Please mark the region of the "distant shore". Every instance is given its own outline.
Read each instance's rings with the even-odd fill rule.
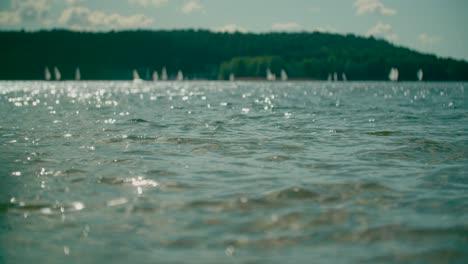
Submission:
[[[2,58],[0,62],[0,80],[31,80],[52,79],[71,80],[75,79],[94,80],[132,80],[136,71],[142,79],[149,80],[155,77],[162,78],[164,69],[169,80],[182,77],[186,79],[228,80],[284,79],[313,80],[383,80],[415,81],[421,78],[428,81],[468,81],[468,62],[464,61],[438,57],[432,54],[425,54],[403,47],[396,46],[384,40],[371,37],[313,32],[283,33],[221,33],[204,30],[142,31],[124,31],[100,33],[92,32],[79,32],[63,30],[33,32],[20,31],[14,32],[0,32],[0,38]]]

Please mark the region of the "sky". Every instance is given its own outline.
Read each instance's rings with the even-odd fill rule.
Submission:
[[[223,32],[252,32],[256,33],[278,31],[284,32],[317,31],[345,34],[351,33],[362,36],[372,36],[385,39],[399,46],[404,46],[421,52],[468,61],[468,15],[468,0],[0,0],[0,30],[33,30],[60,28],[82,31],[100,31],[138,29],[206,29]]]

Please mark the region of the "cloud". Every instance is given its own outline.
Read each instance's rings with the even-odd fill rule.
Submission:
[[[418,41],[423,45],[432,45],[440,41],[440,37],[436,36],[432,36],[427,34],[428,33],[422,33],[418,35]]]
[[[285,23],[276,23],[272,24],[272,28],[273,30],[282,31],[297,31],[302,29],[303,27],[299,24],[295,22],[287,22]]]
[[[317,27],[312,30],[315,32],[332,33],[337,33],[337,29],[331,26],[326,26],[322,27]]]
[[[68,3],[66,4],[73,5],[74,5],[82,3],[88,1],[86,0],[64,0]]]
[[[198,1],[199,0],[191,0],[187,2],[181,7],[181,12],[185,14],[193,13],[194,12],[199,11],[203,11],[204,8],[203,7]]]
[[[354,5],[356,8],[356,13],[359,15],[363,15],[367,13],[378,13],[382,15],[395,15],[397,12],[397,10],[390,8],[386,7],[383,3],[380,2],[380,0],[355,0]]]
[[[46,20],[49,11],[52,4],[53,0],[14,0],[11,2],[11,6],[20,17],[21,21],[25,21],[38,22],[40,23]]]
[[[21,17],[18,12],[14,12],[2,11],[0,13],[0,25],[16,25],[20,23],[21,23]]]
[[[83,7],[71,7],[66,9],[65,9],[58,20],[60,24],[74,30],[100,30],[119,29],[142,28],[146,28],[151,26],[153,22],[153,19],[141,14],[137,14],[129,16],[125,16],[115,13],[109,14],[99,11],[93,11]]]
[[[154,7],[160,7],[168,3],[169,0],[128,0],[129,3],[145,7],[153,6]]]
[[[49,26],[52,21],[49,18],[49,12],[51,4],[55,0],[11,0],[11,10],[7,11],[0,11],[0,26],[6,26],[19,25],[24,22],[37,25],[44,26]]]
[[[228,24],[214,30],[216,32],[220,32],[233,33],[237,32],[246,33],[247,31],[248,30],[244,28],[235,24]]]
[[[368,36],[372,36],[377,37],[384,38],[392,42],[394,42],[398,40],[398,36],[394,31],[391,25],[378,22],[375,26],[368,30],[366,34]]]

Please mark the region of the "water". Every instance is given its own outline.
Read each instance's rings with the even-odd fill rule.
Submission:
[[[323,263],[468,263],[468,133],[468,119],[465,83],[245,82],[169,82],[149,83],[113,82],[0,82],[0,89],[0,244],[0,262],[15,263],[308,263],[312,260]]]

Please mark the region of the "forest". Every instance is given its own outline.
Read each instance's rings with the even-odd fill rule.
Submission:
[[[151,79],[152,73],[166,68],[169,79],[175,79],[178,71],[182,71],[186,79],[197,80],[226,80],[230,77],[250,79],[265,78],[267,69],[277,76],[284,70],[290,79],[325,80],[336,71],[340,79],[345,73],[347,80],[388,80],[390,70],[397,67],[400,81],[417,81],[417,72],[420,68],[424,73],[424,80],[433,81],[468,81],[468,65],[466,61],[443,58],[430,54],[425,54],[403,47],[396,46],[384,40],[370,37],[313,32],[283,33],[222,33],[203,30],[120,31],[100,32],[79,32],[62,30],[32,32],[20,31],[0,31],[0,45],[1,51],[0,80],[43,80],[46,67],[51,71],[55,67],[61,71],[61,80],[71,80],[75,78],[75,70],[79,67],[82,80],[133,80],[133,70],[137,70],[142,79]]]

